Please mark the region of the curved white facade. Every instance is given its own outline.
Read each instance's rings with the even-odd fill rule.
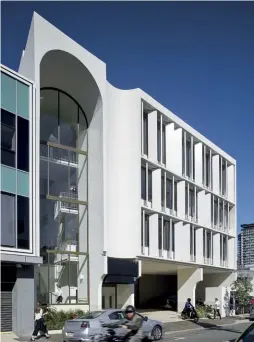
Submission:
[[[178,284],[186,284],[187,279],[191,278],[191,297],[195,296],[196,284],[204,279],[206,273],[225,272],[226,279],[236,268],[235,238],[236,234],[236,188],[235,179],[236,165],[235,160],[141,90],[120,90],[108,83],[106,76],[106,64],[101,61],[49,23],[35,13],[32,22],[26,48],[23,54],[19,71],[34,81],[37,89],[36,96],[36,107],[37,119],[34,131],[37,141],[36,162],[39,171],[40,120],[40,88],[45,87],[52,87],[60,89],[71,95],[83,109],[88,119],[88,196],[87,201],[88,212],[89,268],[88,273],[90,308],[101,308],[101,289],[104,276],[108,274],[107,257],[123,259],[136,259],[146,267],[146,273],[156,273],[156,262],[163,262],[163,273],[177,274],[179,279]],[[188,285],[178,288],[178,300],[182,302],[188,291]],[[37,224],[39,228],[39,191],[37,197]],[[225,279],[221,279],[212,288],[225,286]],[[133,302],[133,296],[121,303]],[[141,176],[141,166],[143,166],[145,181]],[[221,289],[219,294],[214,290],[210,293],[222,296]],[[39,172],[35,186],[39,188]]]

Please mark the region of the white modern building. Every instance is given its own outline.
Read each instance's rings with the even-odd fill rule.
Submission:
[[[32,197],[34,256],[43,259],[41,265],[35,267],[35,298],[61,308],[78,307],[91,310],[112,307],[121,307],[131,303],[141,308],[152,297],[167,294],[177,294],[178,310],[182,309],[187,297],[204,299],[210,304],[217,296],[223,304],[225,292],[235,279],[236,261],[236,161],[151,97],[140,89],[124,90],[117,89],[107,81],[106,64],[34,12],[26,46],[22,54],[19,73],[31,81],[35,89],[33,98],[34,110],[30,128],[32,173],[30,179]],[[58,284],[63,292],[63,302],[57,306],[55,292]],[[12,257],[20,255],[20,251],[13,247],[8,250]]]

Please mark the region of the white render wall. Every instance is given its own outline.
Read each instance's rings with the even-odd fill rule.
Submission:
[[[236,235],[236,175],[235,160],[140,89],[128,90],[120,90],[109,84],[106,78],[106,65],[38,15],[34,14],[27,45],[20,64],[20,72],[33,80],[40,90],[40,64],[45,55],[54,50],[63,51],[75,58],[93,81],[100,95],[93,110],[88,131],[88,191],[90,275],[90,294],[93,309],[100,308],[101,302],[101,287],[103,276],[107,273],[106,256],[121,258],[142,258],[144,250],[148,257],[168,260],[172,259],[180,263],[206,267],[203,252],[203,230],[213,232],[213,267],[228,269],[236,269],[236,255],[233,248]],[[161,204],[161,175],[165,172],[177,182],[177,212],[163,211]],[[175,226],[174,252],[160,254],[158,246],[158,220],[159,216],[170,221]],[[211,220],[212,213],[211,202],[212,194],[230,205],[229,228],[226,232],[213,226]],[[161,115],[166,123],[166,162],[164,166],[157,161],[157,115]],[[141,200],[141,164],[152,170],[152,204]],[[195,155],[191,170],[195,169],[195,179],[187,178],[183,170],[183,162],[186,158],[185,151],[182,147],[182,140],[190,137],[193,148],[191,158]],[[67,91],[72,91],[72,96],[83,101],[83,106],[88,106],[89,98],[85,93],[86,86],[89,86],[86,79],[77,79]],[[186,200],[185,187],[192,188],[198,199],[195,204],[198,220],[191,221],[189,216],[185,214],[185,202],[189,202],[189,196]],[[142,132],[142,109],[148,105],[148,156],[141,155]],[[141,249],[141,215],[142,209],[149,214],[149,247]],[[203,167],[204,161],[203,154],[204,145],[210,153],[212,180],[207,188],[203,183],[204,174]],[[220,234],[230,236],[227,257],[227,264],[221,264],[220,251]],[[220,171],[220,157],[227,161],[226,173],[227,193],[223,198],[220,189],[221,176]],[[37,124],[35,128],[38,146],[35,163],[39,169],[39,134],[40,92],[37,90]],[[196,258],[192,261],[190,253],[190,228],[192,224],[196,229]],[[70,84],[58,75],[63,87],[70,87]],[[68,70],[71,79],[75,70]],[[79,85],[84,86],[84,93],[81,93]],[[59,79],[55,78],[52,82],[57,83]],[[35,185],[39,187],[39,179]]]

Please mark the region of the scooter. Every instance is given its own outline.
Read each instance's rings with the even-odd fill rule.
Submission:
[[[199,320],[199,318],[197,313],[194,307],[190,313],[190,316],[188,313],[185,309],[182,311],[181,316],[182,319],[185,320],[189,319],[194,321],[196,324]]]

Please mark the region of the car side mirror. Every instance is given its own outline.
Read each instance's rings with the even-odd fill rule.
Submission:
[[[144,321],[147,321],[148,319],[148,317],[146,315],[144,318]]]

